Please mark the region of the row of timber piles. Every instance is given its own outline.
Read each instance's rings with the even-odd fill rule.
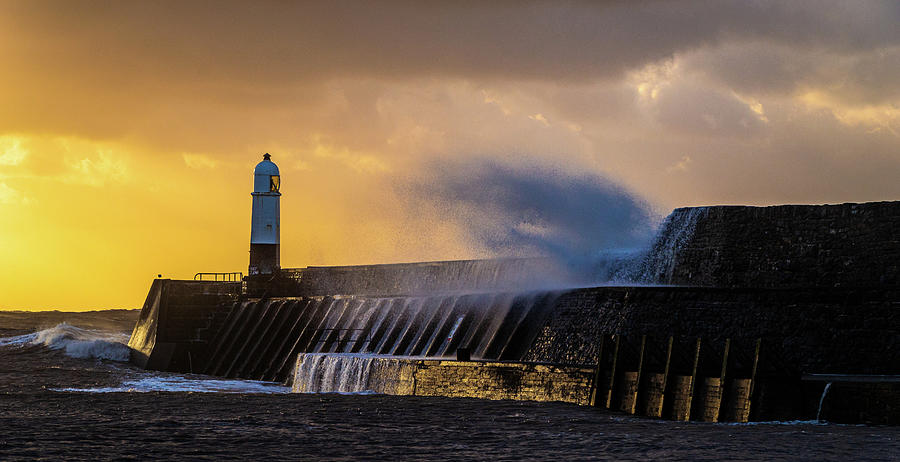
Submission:
[[[604,335],[599,346],[600,352],[591,393],[591,405],[637,415],[683,421],[692,420],[710,422],[745,422],[750,421],[759,356],[760,340],[736,341],[729,339],[714,339],[667,337]]]

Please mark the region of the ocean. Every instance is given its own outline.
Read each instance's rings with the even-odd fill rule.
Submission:
[[[841,425],[819,422],[768,422],[745,424],[674,422],[632,417],[588,407],[565,404],[422,397],[397,397],[368,393],[344,394],[294,394],[283,384],[145,371],[129,365],[127,341],[139,312],[132,310],[107,310],[81,313],[0,311],[0,461],[39,460],[302,460],[807,460],[900,460],[900,427]]]

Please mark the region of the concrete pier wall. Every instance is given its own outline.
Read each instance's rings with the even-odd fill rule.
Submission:
[[[472,358],[490,360],[519,360],[527,350],[550,314],[558,292],[504,293],[493,293],[407,297],[366,297],[362,296],[253,299],[236,303],[220,329],[210,341],[208,359],[202,371],[215,375],[281,381],[288,380],[296,355],[302,353],[362,353],[441,358],[455,356],[459,348],[469,349]]]
[[[761,375],[795,377],[808,373],[893,374],[900,363],[900,311],[894,308],[894,300],[900,300],[900,289],[732,289],[660,287],[602,287],[520,296],[508,293],[425,297],[314,297],[255,299],[227,304],[231,296],[198,293],[189,304],[172,292],[200,290],[196,285],[170,282],[165,293],[153,289],[132,341],[137,361],[155,350],[162,357],[184,357],[163,352],[164,347],[192,351],[193,370],[222,376],[277,380],[287,379],[294,356],[306,352],[363,352],[404,355],[411,354],[437,357],[455,356],[457,347],[470,347],[474,359],[515,360],[561,364],[597,364],[601,337],[610,334],[687,338],[730,339],[737,344],[763,339]],[[155,338],[143,338],[161,331],[166,339],[157,346]],[[161,317],[152,313],[160,306],[164,308]],[[152,361],[152,368],[166,368]]]
[[[880,288],[812,288],[778,289],[655,287],[601,287],[568,291],[558,298],[550,317],[522,360],[560,363],[593,364],[597,362],[601,336],[608,334],[689,337],[716,339],[732,338],[736,343],[762,339],[762,374],[798,377],[805,373],[896,374],[900,365],[900,287],[885,286]]]
[[[180,281],[165,279],[154,279],[138,320],[127,345],[131,348],[131,362],[143,368],[164,371],[199,372],[208,359],[207,343],[213,332],[219,329],[217,321],[230,311],[234,302],[240,295],[241,284],[236,282],[192,281]]]
[[[729,206],[705,207],[701,209],[692,234],[680,246],[674,259],[668,280],[658,281],[665,284],[714,287],[866,287],[897,286],[900,282],[900,201],[813,206],[807,205],[788,205],[764,207]],[[684,214],[694,209],[677,209],[673,214]]]
[[[313,267],[286,270],[299,281],[298,293],[308,296],[361,295],[370,296],[427,295],[441,293],[533,290],[537,287],[549,287],[561,285],[568,275],[565,270],[552,260],[545,258],[512,258],[506,259],[441,261],[349,266]]]

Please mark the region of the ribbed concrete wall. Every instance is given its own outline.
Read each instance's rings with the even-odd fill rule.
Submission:
[[[204,370],[213,375],[280,381],[288,378],[294,360],[299,353],[366,353],[440,358],[455,356],[458,348],[468,348],[472,358],[492,360],[518,360],[524,355],[552,310],[558,292],[500,293],[406,297],[307,297],[292,299],[280,298],[240,302],[232,309],[219,332],[210,340],[209,359]]]

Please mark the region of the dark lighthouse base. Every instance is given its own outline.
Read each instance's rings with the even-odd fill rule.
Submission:
[[[251,244],[250,251],[249,276],[262,275],[271,275],[277,273],[280,268],[280,244]]]

